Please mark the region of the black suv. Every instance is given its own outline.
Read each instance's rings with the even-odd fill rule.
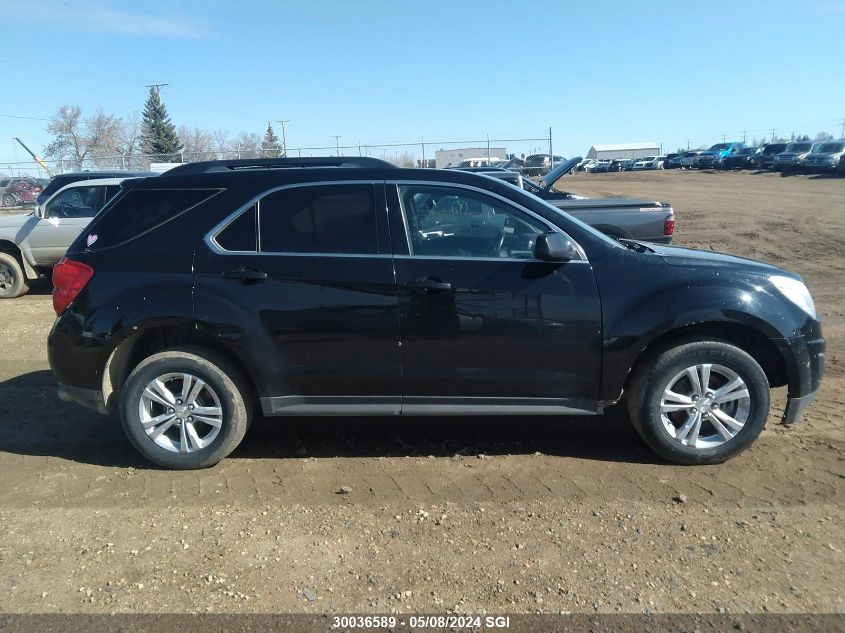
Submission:
[[[173,469],[213,466],[239,444],[256,409],[267,416],[340,415],[595,415],[625,396],[633,423],[651,448],[672,461],[694,464],[721,462],[748,447],[764,427],[769,411],[771,386],[789,385],[784,422],[794,422],[817,394],[824,366],[824,341],[810,294],[798,275],[762,263],[714,253],[609,238],[547,203],[505,182],[458,170],[400,169],[380,160],[340,159],[276,159],[186,164],[155,178],[129,181],[72,245],[53,273],[56,320],[49,337],[49,359],[62,396],[105,412],[119,410],[128,439],[150,460]]]

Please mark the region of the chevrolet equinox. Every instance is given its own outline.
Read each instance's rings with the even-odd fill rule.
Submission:
[[[783,423],[795,422],[819,391],[825,360],[820,322],[809,292],[799,275],[759,262],[716,253],[609,238],[531,194],[502,181],[463,171],[400,169],[377,159],[337,158],[202,162],[179,166],[158,177],[127,181],[71,246],[53,272],[55,321],[49,337],[49,358],[61,396],[106,413],[118,411],[128,439],[149,460],[169,468],[203,468],[217,463],[240,443],[256,411],[266,416],[353,415],[595,415],[624,398],[633,424],[647,444],[663,457],[682,464],[719,463],[747,448],[761,432],[769,415],[771,387],[788,386]]]

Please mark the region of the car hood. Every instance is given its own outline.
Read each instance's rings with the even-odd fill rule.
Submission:
[[[809,153],[805,155],[805,159],[814,158],[834,158],[842,154],[842,152],[834,152],[830,153],[826,152],[817,152],[815,153]]]
[[[704,151],[699,154],[699,157],[707,157],[718,156],[722,153],[719,151]]]
[[[584,159],[581,157],[573,157],[555,168],[549,172],[540,180],[538,184],[545,189],[550,189],[555,182],[560,178],[571,171],[577,165]]]
[[[16,228],[20,227],[28,221],[32,216],[32,214],[16,214],[14,215],[0,215],[0,229],[7,228]]]
[[[679,266],[711,266],[745,270],[761,274],[784,274],[783,270],[777,267],[754,260],[712,251],[708,251],[683,247],[653,244],[649,243],[649,247],[654,253],[662,258],[667,264]],[[792,273],[787,273],[792,277]]]

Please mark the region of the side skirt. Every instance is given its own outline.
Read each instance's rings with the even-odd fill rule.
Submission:
[[[267,416],[367,416],[418,415],[422,416],[439,415],[447,416],[464,415],[595,415],[599,413],[596,402],[575,399],[557,398],[505,398],[413,396],[406,397],[396,396],[278,396],[261,398],[262,412]]]

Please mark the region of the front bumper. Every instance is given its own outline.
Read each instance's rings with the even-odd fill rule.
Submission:
[[[814,402],[819,392],[817,391],[802,397],[788,397],[786,407],[782,419],[782,423],[788,425],[798,421],[808,406]]]
[[[813,337],[804,336],[788,339],[779,339],[778,344],[787,361],[788,391],[787,404],[781,421],[785,424],[791,424],[799,420],[804,411],[817,397],[826,365],[825,342],[821,335],[819,324],[815,322],[813,329]]]

